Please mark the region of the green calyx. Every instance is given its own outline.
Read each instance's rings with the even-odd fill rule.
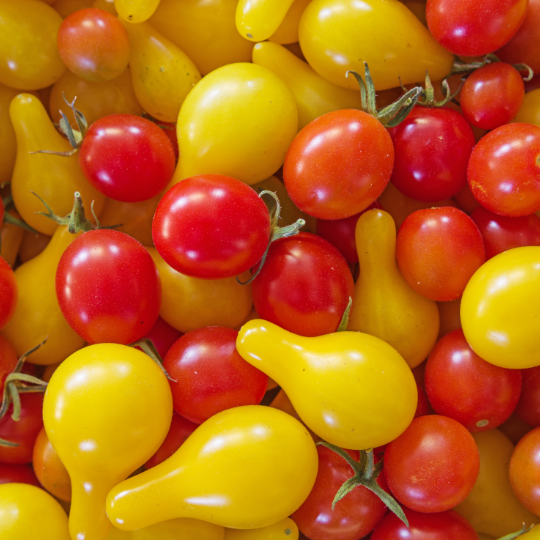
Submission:
[[[513,540],[517,538],[518,538],[524,534],[528,533],[534,526],[535,525],[531,525],[528,529],[524,523],[522,529],[516,532],[507,535],[497,540]]]
[[[352,74],[358,82],[360,88],[362,108],[365,112],[371,115],[377,119],[386,127],[395,127],[406,118],[418,101],[423,90],[421,87],[416,87],[408,91],[395,102],[381,109],[377,110],[376,105],[376,93],[374,83],[369,70],[368,64],[364,61],[365,71],[365,80],[356,72],[351,70],[346,72],[346,77]]]
[[[483,67],[490,63],[501,62],[501,60],[493,53],[485,55],[481,61],[464,62],[457,56],[456,56],[453,64],[451,73],[444,78],[447,79],[452,76],[458,74],[470,75],[474,71]],[[514,68],[520,72],[523,71],[527,71],[527,76],[523,78],[526,81],[530,81],[534,75],[534,73],[531,67],[525,64],[511,64]]]
[[[418,99],[418,104],[425,107],[436,108],[442,107],[455,98],[459,93],[464,83],[464,78],[462,81],[457,91],[452,94],[450,87],[446,78],[441,82],[441,88],[444,96],[443,100],[435,101],[434,92],[434,88],[432,84],[427,70],[426,69],[425,87],[419,100]]]
[[[383,463],[382,459],[375,465],[374,460],[373,449],[360,451],[360,458],[358,462],[353,459],[350,455],[341,448],[326,442],[320,442],[316,445],[321,445],[333,451],[347,461],[354,472],[354,476],[348,479],[339,489],[336,494],[332,504],[332,509],[334,509],[337,503],[358,486],[362,486],[371,491],[408,527],[409,523],[402,509],[396,500],[379,486],[376,480],[383,467]]]
[[[345,309],[341,320],[336,331],[337,332],[346,331],[348,325],[350,313],[352,305],[352,297],[349,297],[347,305]]]

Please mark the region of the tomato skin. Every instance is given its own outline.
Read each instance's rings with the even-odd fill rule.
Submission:
[[[522,390],[519,401],[515,410],[515,414],[522,420],[531,426],[536,427],[540,426],[540,366],[521,370],[523,381]]]
[[[449,108],[437,108],[415,107],[404,121],[397,126],[388,130],[392,138],[395,152],[395,163],[391,181],[405,195],[416,200],[434,202],[454,196],[466,185],[468,160],[475,144],[474,134],[469,124],[461,114]]]
[[[486,261],[498,254],[513,248],[525,246],[540,246],[540,217],[534,214],[520,217],[508,217],[495,214],[480,206],[473,211],[470,216],[479,229],[482,235],[486,253]]]
[[[394,514],[389,511],[371,535],[371,540],[400,540],[404,539],[411,540],[478,540],[478,535],[466,519],[453,510],[448,510],[444,512],[427,514],[413,511],[407,508],[403,508],[409,523],[409,528]]]
[[[483,55],[495,51],[507,43],[517,31],[525,17],[528,0],[491,0],[487,2],[483,0],[428,0],[426,7],[426,14],[429,30],[438,42],[454,54],[472,57]]]
[[[0,296],[1,300],[0,305],[0,329],[11,319],[16,307],[18,298],[18,291],[17,284],[14,272],[4,258],[0,257]]]
[[[473,194],[482,206],[494,213],[510,217],[526,216],[540,210],[540,135],[540,127],[524,123],[512,123],[500,127],[490,132],[479,141],[471,155],[468,167],[468,181]]]
[[[148,333],[143,337],[152,341],[162,359],[163,359],[171,347],[183,334],[174,328],[161,318],[159,315],[154,325]]]
[[[18,465],[14,464],[9,465],[0,463],[0,484],[9,483],[23,483],[32,485],[37,487],[41,487],[39,482],[30,465],[22,464]]]
[[[272,243],[264,266],[252,285],[254,307],[261,318],[270,321],[293,333],[304,336],[316,336],[334,332],[337,328],[350,298],[354,298],[354,284],[350,270],[340,253],[329,242],[310,233],[300,233],[292,237],[284,238]]]
[[[332,511],[332,502],[338,490],[354,473],[349,464],[340,456],[331,450],[323,446],[318,446],[317,450],[319,461],[319,466],[316,480],[310,495],[298,510],[291,515],[301,532],[312,540],[357,540],[370,533],[386,512],[386,507],[380,499],[365,487],[358,486],[337,503]],[[377,478],[377,482],[381,488],[388,490],[382,471]],[[359,458],[359,451],[347,450],[348,454],[357,462]]]
[[[254,190],[244,183],[233,178],[221,175],[208,174],[188,178],[170,188],[158,205],[152,224],[152,235],[156,248],[165,261],[175,270],[185,275],[201,279],[220,279],[236,276],[248,270],[258,262],[266,250],[271,232],[270,216],[264,203]]]
[[[497,427],[510,417],[520,397],[522,378],[520,370],[511,370],[492,365],[485,361],[475,354],[465,340],[462,330],[455,330],[442,338],[431,352],[426,364],[425,383],[429,401],[436,413],[455,419],[472,432],[485,431]]]
[[[161,299],[161,287],[157,270],[150,255],[139,242],[125,234],[117,231],[103,229],[86,232],[70,244],[61,257],[56,274],[56,292],[62,313],[72,328],[89,343],[116,343],[129,344],[145,336],[155,323],[159,314]]]
[[[138,202],[147,200],[157,195],[164,189],[174,173],[175,165],[175,157],[172,144],[161,128],[149,120],[134,115],[114,114],[99,119],[91,125],[79,150],[79,164],[88,181],[98,190],[113,199],[125,202]]]
[[[0,334],[0,393],[3,395],[5,381],[7,377],[14,369],[18,361],[18,357],[15,350],[9,341],[4,336]]]
[[[387,131],[379,121],[365,112],[353,109],[346,109],[325,114],[310,123],[300,131],[291,144],[286,156],[283,171],[285,185],[292,200],[305,213],[318,218],[330,220],[347,218],[364,210],[380,196],[390,179],[394,162],[394,151],[392,141]]]
[[[94,82],[101,82],[113,79],[120,75],[127,67],[129,60],[129,37],[124,27],[116,17],[104,10],[93,8],[87,8],[78,10],[66,17],[62,23],[58,32],[57,43],[59,53],[63,61],[70,70],[81,78]]]
[[[218,413],[227,409],[244,405],[257,405],[263,400],[269,377],[245,361],[238,353],[235,345],[238,331],[222,327],[206,327],[189,332],[176,341],[164,359],[163,365],[169,374],[176,382],[169,381],[173,397],[173,406],[176,412],[192,422],[199,424]]]
[[[479,453],[474,439],[464,426],[450,418],[437,415],[429,415],[415,418],[405,432],[387,446],[384,458],[385,465],[384,470],[387,483],[396,499],[409,508],[418,512],[433,513],[451,509],[464,499],[472,489],[479,472]]]

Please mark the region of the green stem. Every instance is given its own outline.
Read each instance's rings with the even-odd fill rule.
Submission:
[[[17,226],[37,235],[37,231],[23,221],[19,219],[16,218],[10,214],[6,212],[4,215],[4,222],[13,225]]]
[[[129,345],[131,347],[140,347],[143,351],[146,354],[155,362],[168,380],[172,382],[177,382],[176,380],[171,378],[163,365],[162,359],[154,344],[149,338],[143,338]]]
[[[341,320],[337,329],[336,332],[346,331],[348,325],[350,313],[352,305],[352,297],[349,297],[349,299]]]
[[[513,533],[508,534],[498,540],[513,540],[519,537],[524,534],[528,533],[532,528],[533,530],[534,524],[527,528],[525,524],[524,523],[523,526],[521,530]]]

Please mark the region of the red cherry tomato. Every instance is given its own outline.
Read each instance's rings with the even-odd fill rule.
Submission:
[[[480,231],[470,217],[460,210],[452,207],[439,207],[415,211],[407,217],[398,231],[396,247],[396,257],[401,273],[411,287],[421,294],[435,301],[450,301],[461,297],[469,280],[474,273],[485,261],[485,252]]]
[[[350,478],[354,475],[353,469],[343,458],[331,450],[323,446],[317,446],[319,462],[317,477],[311,493],[299,509],[291,515],[301,532],[311,540],[358,540],[370,532],[386,513],[386,506],[377,496],[363,486],[358,486],[339,501],[332,510],[332,502],[339,488]],[[382,489],[388,490],[382,471],[377,478],[377,482]],[[359,451],[345,450],[356,462],[359,458]],[[380,460],[375,455],[375,462]]]
[[[102,229],[84,233],[71,243],[60,259],[56,276],[56,291],[60,307],[64,316],[72,328],[89,343],[115,343],[128,344],[138,340],[147,334],[156,322],[161,304],[161,287],[156,267],[147,250],[135,239],[119,231]]]
[[[160,356],[164,358],[170,348],[183,334],[168,324],[160,317],[158,317],[154,325],[148,333],[144,337],[152,341]]]
[[[404,121],[396,127],[388,129],[394,143],[395,155],[395,164],[391,179],[393,184],[405,195],[419,201],[434,202],[454,196],[466,185],[467,175],[467,164],[475,142],[473,131],[463,116],[454,110],[447,108],[436,109],[423,107],[415,107]]]
[[[471,57],[483,55],[493,52],[507,43],[517,31],[524,19],[528,0],[428,0],[426,7],[427,24],[431,33],[439,43],[454,54]]]
[[[501,216],[493,213],[480,206],[471,213],[470,217],[478,227],[482,235],[486,253],[486,260],[491,258],[500,253],[516,247],[529,246],[540,246],[540,218],[534,214],[528,216],[518,217],[511,217]]]
[[[523,381],[521,394],[514,413],[522,420],[531,426],[536,427],[540,426],[540,366],[521,370]]]
[[[264,203],[254,190],[241,181],[226,176],[210,174],[191,177],[173,186],[164,196],[157,207],[152,226],[152,235],[156,249],[167,263],[180,273],[201,279],[217,279],[236,276],[250,269],[261,259],[269,242],[271,230],[270,216]]]
[[[302,211],[317,218],[329,220],[347,218],[364,210],[380,196],[390,179],[394,163],[394,151],[391,139],[387,131],[379,121],[365,112],[351,109],[327,113],[312,121],[299,132],[291,144],[287,153],[283,169],[283,175],[286,188],[292,200]]]
[[[221,327],[206,327],[189,332],[176,341],[167,354],[163,363],[165,368],[174,382],[170,381],[174,410],[183,417],[195,423],[200,424],[212,416],[227,409],[244,405],[255,405],[261,402],[266,391],[268,377],[245,361],[236,350],[237,330]]]
[[[482,129],[491,130],[509,122],[516,116],[522,104],[525,92],[524,82],[522,76],[512,65],[501,62],[496,62],[487,65],[472,73],[465,82],[462,88],[460,96],[460,104],[465,118],[473,125]]]
[[[337,249],[324,239],[309,233],[301,233],[295,236],[278,240],[271,245],[264,267],[252,284],[254,306],[260,318],[270,321],[293,333],[305,336],[318,336],[336,331],[349,300],[354,294],[354,284],[350,270],[346,262]]]
[[[468,167],[468,181],[473,194],[482,206],[494,213],[511,217],[527,216],[540,210],[540,127],[524,123],[512,123],[500,127],[490,132],[481,139],[472,152]]]
[[[429,408],[430,406],[425,390],[417,383],[418,399],[416,411],[414,417],[415,418],[429,414]]]
[[[113,114],[99,119],[92,124],[84,138],[79,151],[79,163],[85,176],[94,187],[108,197],[122,202],[138,202],[147,200],[157,195],[165,188],[172,177],[175,167],[175,157],[172,145],[164,131],[151,121],[134,115],[122,114]]]
[[[437,414],[447,416],[461,423],[471,432],[485,431],[497,427],[509,418],[516,406],[520,397],[522,378],[520,370],[505,369],[487,362],[474,353],[466,341],[462,330],[458,329],[440,339],[430,354],[426,365],[425,376],[425,384],[430,403]]]
[[[478,540],[478,535],[470,523],[457,512],[450,510],[444,512],[427,514],[417,512],[404,508],[405,514],[409,522],[409,528],[394,514],[389,512],[376,528],[371,536],[371,540]]]
[[[384,470],[386,479],[391,491],[398,501],[414,511],[428,513],[441,512],[451,509],[465,499],[475,484],[479,471],[479,453],[474,439],[466,428],[453,419],[437,415],[429,415],[414,419],[405,432],[387,446],[384,458]]]
[[[0,463],[0,484],[9,483],[24,483],[36,486],[37,487],[42,487],[30,465],[23,464],[19,465],[13,464],[6,464]]]
[[[5,260],[0,256],[0,329],[9,321],[15,310],[18,298],[18,292],[16,279],[13,270]]]
[[[104,10],[93,8],[79,9],[71,14],[62,22],[57,36],[58,51],[63,61],[70,70],[81,78],[94,82],[100,82],[113,79],[122,74],[129,62],[130,47],[128,34],[120,21],[113,15]]]

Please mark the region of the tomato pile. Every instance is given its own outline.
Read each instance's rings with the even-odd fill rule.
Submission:
[[[540,235],[540,74],[540,0],[0,0],[0,397],[0,540],[483,540],[540,539]]]

